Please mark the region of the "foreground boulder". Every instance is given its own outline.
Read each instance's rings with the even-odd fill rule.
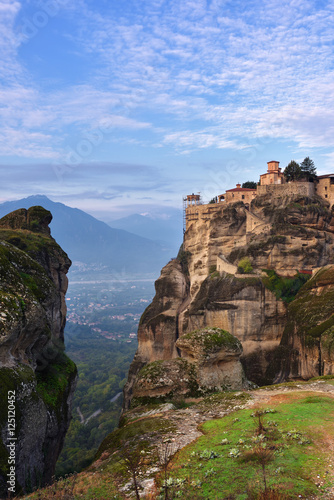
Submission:
[[[201,396],[210,392],[226,390],[239,390],[248,386],[240,360],[242,349],[240,341],[228,332],[218,328],[208,328],[189,333],[178,339],[175,346],[181,351],[181,358],[155,361],[144,366],[138,374],[133,389],[133,398],[132,405],[143,404],[153,401],[162,401]]]

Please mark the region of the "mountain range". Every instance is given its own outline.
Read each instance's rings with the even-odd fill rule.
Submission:
[[[157,275],[162,267],[170,258],[175,257],[175,248],[167,243],[161,243],[138,235],[119,228],[113,228],[83,211],[58,202],[54,202],[44,195],[35,195],[18,200],[6,202],[0,205],[0,217],[20,208],[29,208],[36,205],[44,207],[52,213],[53,219],[50,225],[52,235],[66,252],[75,265],[79,265],[83,269],[102,269],[107,272],[116,272],[120,274],[128,273]]]
[[[139,236],[153,240],[161,244],[165,247],[171,248],[176,256],[182,241],[182,214],[181,210],[170,210],[167,216],[160,216],[145,214],[133,214],[129,216],[115,220],[107,222],[111,227],[128,231]]]

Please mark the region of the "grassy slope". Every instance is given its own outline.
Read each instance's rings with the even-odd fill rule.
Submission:
[[[257,461],[246,460],[257,447],[272,450],[272,458],[266,467],[266,476],[267,486],[278,489],[292,498],[306,498],[326,489],[331,483],[333,478],[327,473],[330,459],[329,449],[324,447],[324,443],[334,439],[333,421],[334,415],[334,398],[311,392],[301,392],[282,395],[271,400],[270,407],[266,404],[259,407],[268,412],[263,417],[265,430],[260,436],[256,434],[257,419],[251,416],[255,410],[240,410],[222,419],[209,421],[202,426],[203,436],[180,452],[174,460],[172,478],[186,479],[182,487],[182,498],[196,498],[211,499],[222,498],[248,499],[251,490],[259,491],[264,489],[262,468],[257,455]],[[320,490],[316,483],[322,484]]]
[[[265,467],[267,486],[280,492],[276,498],[328,499],[333,498],[333,491],[329,492],[334,483],[332,453],[334,449],[334,392],[324,392],[324,387],[334,383],[331,379],[319,384],[316,388],[313,382],[283,384],[252,392],[252,407],[233,411],[233,403],[230,408],[224,399],[222,407],[230,412],[223,418],[209,420],[200,426],[203,435],[178,452],[169,465],[168,478],[168,498],[197,499],[225,499],[236,500],[257,499],[264,488],[263,471],[259,461],[254,460],[254,450],[262,449],[269,450],[270,459]],[[128,493],[121,492],[120,485],[129,481],[130,475],[119,452],[115,453],[120,441],[131,439],[131,447],[136,447],[143,437],[139,446],[143,451],[138,470],[145,474],[140,478],[155,477],[158,488],[163,486],[163,475],[153,470],[151,474],[145,475],[148,469],[159,464],[155,446],[175,434],[174,426],[160,414],[130,422],[114,433],[114,438],[104,442],[97,463],[85,472],[53,488],[59,488],[55,498],[64,498],[64,487],[71,491],[66,498],[87,499],[119,499],[130,498]],[[195,412],[211,411],[221,402],[220,394],[194,404]],[[261,417],[266,430],[257,436],[258,418],[251,416],[256,410],[270,410]],[[49,490],[29,498],[49,498],[51,494]],[[150,499],[163,498],[156,492],[143,498]],[[174,415],[180,410],[174,410]]]

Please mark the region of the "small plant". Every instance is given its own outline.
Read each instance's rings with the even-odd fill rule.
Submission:
[[[159,452],[159,456],[161,467],[162,465],[164,479],[162,484],[163,498],[164,500],[168,500],[169,496],[169,489],[176,484],[173,483],[178,480],[173,479],[168,477],[168,467],[174,453],[174,447],[169,441],[160,446]]]
[[[211,265],[209,268],[209,274],[213,274],[216,270],[216,265]]]
[[[266,430],[266,429],[263,424],[262,418],[265,412],[266,411],[261,410],[257,410],[253,415],[254,415],[254,417],[258,419],[258,426],[255,431],[255,432],[257,436],[262,435],[263,435]]]
[[[211,468],[207,470],[204,475],[205,477],[206,478],[211,476],[217,474],[217,471],[215,469]]]
[[[129,444],[121,442],[120,455],[131,474],[135,491],[136,500],[140,500],[139,491],[138,477],[139,473],[139,469],[142,458],[141,450],[137,447],[131,448]]]
[[[232,458],[237,458],[240,454],[240,452],[238,448],[232,448],[229,452],[229,457]]]
[[[202,458],[208,459],[208,460],[216,458],[220,457],[219,456],[219,454],[211,450],[204,449],[202,453],[200,453],[199,457]]]
[[[238,263],[238,272],[242,274],[247,274],[252,273],[253,269],[249,258],[247,257],[243,257]]]
[[[189,274],[189,270],[188,266],[191,255],[192,254],[188,251],[183,250],[183,245],[182,245],[179,251],[177,258],[181,265],[183,272],[187,275]]]
[[[264,492],[268,491],[267,490],[267,474],[266,467],[268,463],[274,460],[274,454],[273,450],[267,448],[260,444],[251,450],[247,450],[244,454],[243,459],[244,462],[251,461],[257,463],[261,466],[262,470],[262,474],[264,486]]]

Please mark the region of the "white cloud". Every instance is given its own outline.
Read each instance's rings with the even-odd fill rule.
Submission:
[[[57,92],[44,90],[17,60],[18,40],[15,36],[14,24],[21,7],[20,2],[0,0],[1,28],[0,33],[0,68],[6,83],[0,90],[0,118],[6,127],[0,145],[9,154],[27,154],[45,158],[50,151],[50,158],[61,154],[70,126],[80,135],[84,130],[96,128],[108,122],[115,128],[131,131],[150,130],[152,145],[172,146],[179,152],[208,148],[243,148],[244,138],[267,137],[294,140],[299,147],[333,147],[333,119],[330,112],[334,107],[332,48],[334,12],[332,4],[321,7],[310,1],[292,0],[272,0],[228,3],[224,0],[186,0],[154,1],[142,4],[131,13],[131,4],[126,16],[116,17],[113,12],[102,14],[81,0],[78,4],[71,3],[73,28],[70,41],[84,51],[85,63],[94,59],[94,65],[88,68],[89,77],[80,85],[62,85]],[[123,139],[135,142],[136,137]]]

